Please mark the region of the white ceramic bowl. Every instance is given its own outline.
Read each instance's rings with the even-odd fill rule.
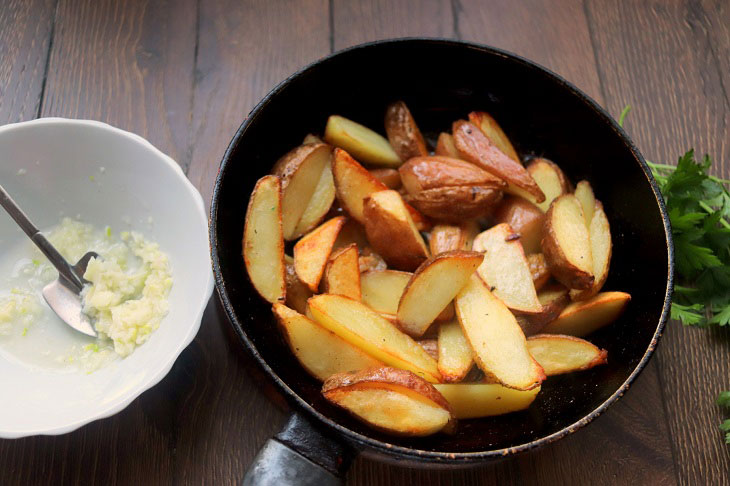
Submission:
[[[170,312],[150,339],[125,359],[119,359],[93,373],[66,373],[33,367],[4,358],[0,349],[0,438],[12,438],[42,434],[54,435],[68,432],[94,420],[116,414],[143,392],[157,383],[168,373],[177,357],[196,335],[213,288],[207,232],[207,217],[202,199],[176,163],[139,136],[93,121],[47,118],[0,127],[0,182],[40,229],[57,225],[62,216],[77,217],[100,228],[131,229],[140,231],[169,255],[174,281],[170,296]],[[4,211],[0,210],[0,254],[26,237]]]

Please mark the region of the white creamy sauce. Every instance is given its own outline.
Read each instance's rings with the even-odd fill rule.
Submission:
[[[103,231],[86,224],[66,218],[62,223],[45,234],[66,259],[75,264],[87,251],[96,251],[103,259],[91,261],[84,276],[92,284],[84,289],[84,311],[91,317],[100,338],[87,337],[64,324],[46,304],[41,293],[43,287],[58,277],[56,270],[29,241],[23,241],[3,253],[0,259],[0,354],[3,358],[31,366],[68,372],[91,372],[117,359],[127,356],[139,345],[143,344],[158,327],[168,310],[168,295],[172,285],[172,277],[167,257],[158,247],[137,233],[122,232],[117,238],[109,228]]]

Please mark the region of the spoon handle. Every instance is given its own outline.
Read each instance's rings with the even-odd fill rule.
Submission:
[[[84,285],[83,281],[76,273],[73,268],[49,241],[45,237],[30,220],[0,184],[0,204],[55,267],[58,271],[60,275],[73,285],[79,293]]]

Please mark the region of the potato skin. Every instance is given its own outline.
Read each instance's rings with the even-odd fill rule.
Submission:
[[[445,156],[460,159],[460,155],[454,144],[453,138],[451,134],[445,132],[441,132],[439,136],[437,141],[437,145],[435,149],[435,155],[440,156]]]
[[[301,164],[306,160],[309,155],[323,146],[328,146],[324,143],[309,143],[294,148],[279,159],[275,164],[272,170],[272,174],[278,176],[281,181],[282,194],[285,191],[292,177],[296,172]]]
[[[588,273],[572,264],[564,253],[558,241],[558,239],[553,227],[552,220],[556,207],[554,202],[551,206],[546,215],[543,227],[542,249],[547,264],[551,274],[559,281],[569,288],[583,290],[590,289],[594,282],[594,276]]]
[[[389,189],[397,190],[401,188],[402,184],[399,172],[395,169],[387,168],[383,168],[379,169],[374,169],[369,172]]]
[[[499,189],[506,187],[506,182],[469,162],[449,157],[437,156],[428,156],[426,157],[415,157],[410,159],[398,169],[404,186],[409,194],[416,194],[423,190],[454,186],[481,186]]]
[[[532,172],[537,165],[542,164],[546,164],[553,168],[557,175],[561,186],[563,190],[563,194],[572,193],[574,190],[573,186],[560,167],[552,161],[548,159],[540,157],[541,158],[535,158],[530,161],[527,166],[527,170],[532,174]]]
[[[425,215],[438,220],[449,222],[460,222],[466,219],[476,218],[484,215],[502,199],[502,191],[488,187],[478,186],[454,186],[424,190],[415,195],[406,195],[405,200]]]
[[[556,319],[570,302],[568,291],[566,288],[564,293],[551,301],[547,303],[543,303],[543,311],[536,314],[529,314],[515,316],[526,337],[539,333],[548,324]]]
[[[515,232],[520,234],[522,243],[526,254],[539,252],[541,247],[542,229],[544,223],[545,215],[537,206],[523,198],[515,196],[503,199],[492,215],[496,223],[506,223],[510,225]]]
[[[322,392],[326,399],[328,392],[339,389],[375,383],[380,383],[399,386],[420,394],[451,413],[451,407],[444,397],[428,382],[410,371],[389,367],[381,368],[371,368],[354,372],[341,373],[333,375],[323,383]]]
[[[405,161],[412,157],[428,155],[428,149],[425,140],[406,105],[403,101],[398,101],[388,106],[385,116],[385,130],[389,141],[391,145],[400,158]]]

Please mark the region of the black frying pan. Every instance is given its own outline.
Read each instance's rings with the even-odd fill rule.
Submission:
[[[668,218],[657,187],[639,151],[605,111],[565,80],[527,60],[494,48],[447,40],[407,39],[372,43],[345,50],[314,63],[281,83],[254,108],[236,133],[222,161],[212,200],[210,234],[212,255],[218,293],[236,334],[296,411],[286,430],[267,443],[245,479],[252,484],[332,484],[347,466],[352,451],[363,451],[390,460],[455,467],[481,463],[538,447],[572,433],[598,416],[624,393],[651,356],[666,321],[672,288],[673,250]],[[269,304],[258,296],[248,280],[241,256],[245,207],[256,180],[269,172],[275,161],[312,131],[321,133],[330,114],[340,114],[380,131],[387,103],[400,99],[406,101],[423,132],[432,135],[450,128],[451,122],[474,110],[487,110],[499,121],[521,154],[546,156],[559,164],[574,183],[583,178],[591,183],[611,222],[614,245],[611,272],[604,289],[628,291],[633,298],[621,320],[591,335],[589,340],[609,351],[609,364],[590,370],[547,379],[535,403],[526,411],[497,417],[462,421],[455,435],[439,434],[424,438],[393,437],[371,430],[320,397],[320,384],[304,372],[279,335]]]

